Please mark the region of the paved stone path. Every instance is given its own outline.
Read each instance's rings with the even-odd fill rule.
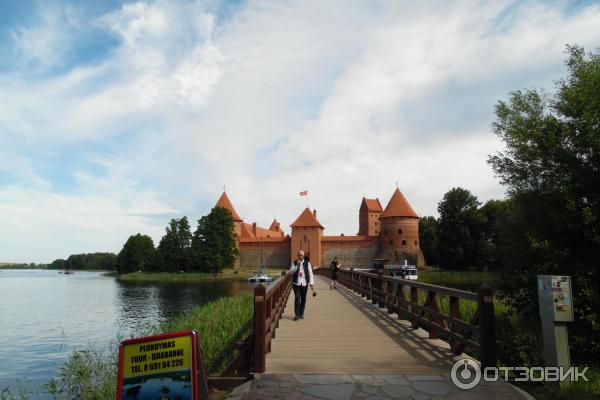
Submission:
[[[462,390],[455,387],[448,377],[432,375],[318,375],[287,374],[257,374],[254,379],[235,389],[229,396],[227,400],[252,400],[273,399],[296,400],[381,400],[396,399],[419,400],[513,400],[532,399],[529,396],[518,391],[512,386],[505,383],[483,383],[470,390]]]

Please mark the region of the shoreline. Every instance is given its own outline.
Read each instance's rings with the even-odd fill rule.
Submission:
[[[215,276],[211,273],[201,272],[134,272],[122,274],[109,274],[116,277],[120,282],[139,282],[162,283],[194,283],[215,281],[230,282],[247,282],[247,279],[257,272],[257,267],[242,267],[237,269],[227,269]],[[267,274],[276,278],[281,275],[281,271],[288,270],[283,268],[266,268]]]

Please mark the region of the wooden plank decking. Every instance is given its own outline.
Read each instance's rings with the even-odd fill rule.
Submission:
[[[440,340],[428,339],[425,330],[412,330],[408,321],[400,321],[396,314],[388,314],[386,309],[381,309],[352,292],[341,287],[337,290],[329,290],[329,280],[320,276],[315,276],[315,287],[318,295],[314,299],[309,291],[304,320],[293,321],[294,311],[294,294],[290,294],[285,311],[266,359],[266,373],[289,374],[289,373],[318,374],[447,374],[456,356],[451,353],[447,344]]]

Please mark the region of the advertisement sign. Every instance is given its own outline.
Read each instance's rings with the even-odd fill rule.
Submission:
[[[173,333],[126,340],[120,343],[117,395],[117,400],[193,400],[208,399],[208,394],[203,360],[196,331],[183,331]]]

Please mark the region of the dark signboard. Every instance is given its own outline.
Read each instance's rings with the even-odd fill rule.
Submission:
[[[119,358],[117,400],[193,400],[208,399],[208,393],[203,360],[196,331],[191,330],[126,340],[120,343]]]

